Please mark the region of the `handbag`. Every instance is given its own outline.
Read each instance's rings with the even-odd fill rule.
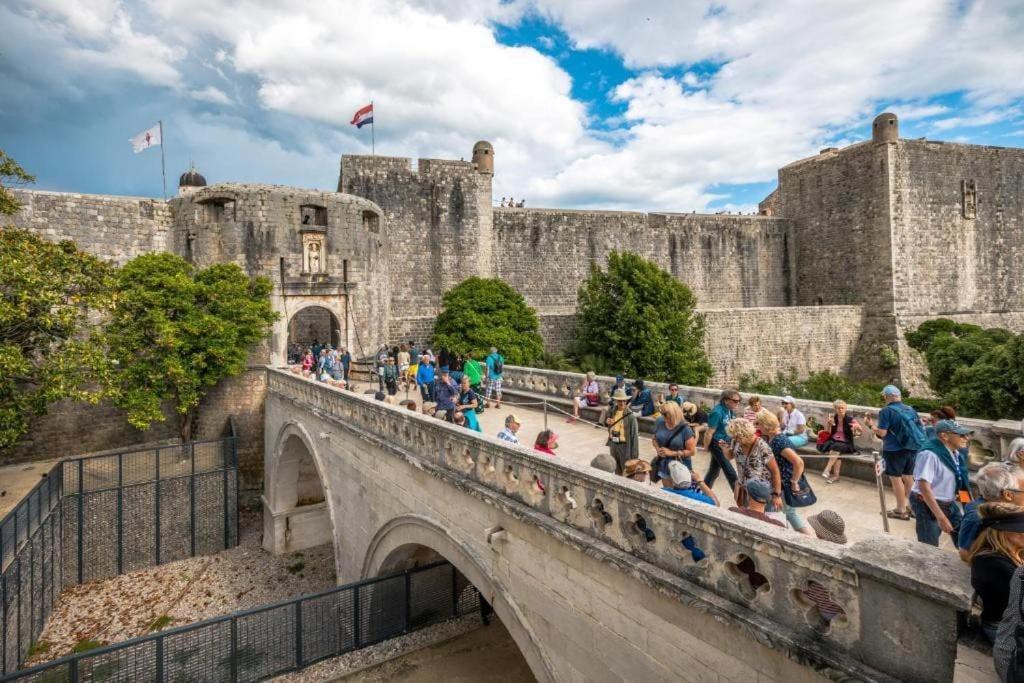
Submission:
[[[828,430],[820,430],[817,434],[817,446],[824,446],[828,442],[831,437],[831,432]]]
[[[798,483],[800,491],[794,492],[791,486],[783,486],[784,499],[787,505],[794,508],[807,507],[815,504],[817,499],[805,475],[801,475]]]

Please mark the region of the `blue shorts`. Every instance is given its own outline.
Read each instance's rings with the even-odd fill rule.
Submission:
[[[884,474],[895,477],[907,475],[912,477],[914,470],[916,451],[910,450],[898,450],[896,451],[883,451],[883,456],[885,464]]]

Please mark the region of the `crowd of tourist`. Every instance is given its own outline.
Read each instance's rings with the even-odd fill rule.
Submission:
[[[813,454],[828,460],[820,472],[828,484],[839,481],[844,458],[858,453],[856,441],[868,432],[880,441],[884,472],[892,486],[897,505],[884,513],[893,520],[913,522],[918,541],[938,547],[942,535],[948,536],[962,559],[970,565],[971,583],[981,604],[982,633],[994,644],[998,664],[1000,649],[1017,651],[1007,643],[1018,627],[1024,628],[1024,603],[1020,603],[1024,561],[1024,437],[1014,440],[1003,460],[981,467],[972,486],[966,463],[971,430],[958,421],[955,409],[945,405],[924,418],[902,401],[901,389],[890,384],[882,392],[885,404],[875,419],[867,415],[858,421],[843,400],[836,400],[822,428],[809,421],[791,395],[783,397],[777,413],[764,408],[759,396],[750,396],[744,405],[738,390],[726,389],[709,413],[681,395],[677,384],[669,384],[667,394],[657,396],[641,379],[629,383],[619,374],[604,400],[595,373],[588,372],[574,396],[568,422],[581,420],[582,410],[600,410],[595,427],[606,430],[608,451],[592,459],[592,466],[632,480],[660,486],[661,490],[709,506],[719,506],[769,525],[786,528],[835,543],[847,543],[842,516],[828,509],[804,518],[801,510],[816,504],[804,456]],[[479,414],[491,404],[501,407],[504,358],[494,347],[482,359],[441,349],[436,353],[411,342],[379,351],[374,360],[378,399],[387,400],[401,389],[418,388],[423,412],[480,433]],[[348,381],[352,357],[346,350],[319,343],[303,351],[289,347],[289,362],[305,376],[344,387]],[[510,412],[496,436],[507,443],[520,444],[521,418]],[[548,428],[536,435],[533,450],[555,458],[560,437]],[[640,456],[641,419],[653,418],[651,441],[655,457],[649,462]],[[722,503],[712,488],[720,474],[725,476],[733,500]],[[702,476],[693,465],[698,448],[707,452],[709,465]],[[704,555],[690,537],[683,542],[696,561]]]

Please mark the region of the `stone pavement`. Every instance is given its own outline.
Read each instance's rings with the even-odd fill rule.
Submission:
[[[51,470],[57,459],[26,462],[0,467],[0,519],[8,514],[31,490],[40,480],[42,476]]]

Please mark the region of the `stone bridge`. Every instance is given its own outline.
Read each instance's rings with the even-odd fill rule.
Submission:
[[[815,680],[952,681],[957,647],[957,612],[968,605],[966,570],[953,553],[885,537],[844,547],[812,539],[716,508],[702,506],[639,483],[546,456],[396,407],[309,381],[282,370],[269,369],[265,422],[265,548],[282,553],[333,540],[338,582],[351,581],[445,557],[489,600],[539,681],[664,680],[734,681]],[[697,563],[680,542],[689,533],[708,557]]]

